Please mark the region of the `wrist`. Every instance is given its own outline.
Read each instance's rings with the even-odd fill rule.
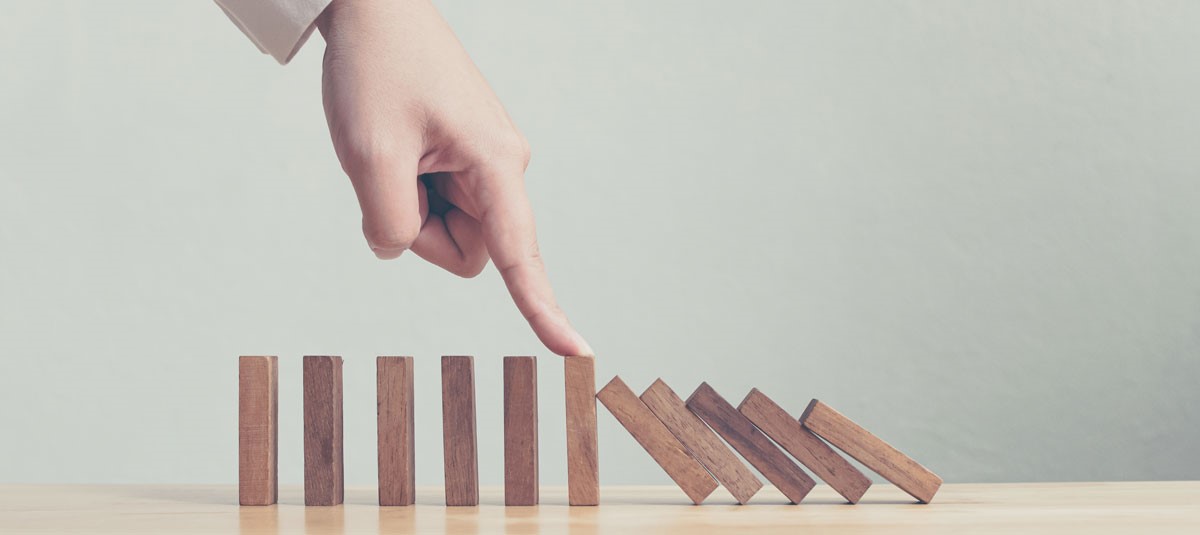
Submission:
[[[318,16],[315,21],[318,30],[326,40],[329,40],[336,24],[336,20],[344,0],[332,0]]]
[[[378,25],[386,21],[405,23],[423,17],[426,13],[435,12],[429,0],[332,0],[315,21],[319,31],[327,41],[348,26],[364,27]],[[396,31],[394,25],[389,28]]]

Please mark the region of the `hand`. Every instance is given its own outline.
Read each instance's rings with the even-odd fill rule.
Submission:
[[[547,349],[561,355],[592,355],[591,348],[570,324],[556,302],[538,249],[531,207],[525,192],[523,175],[529,160],[528,144],[444,20],[428,0],[334,0],[316,22],[327,44],[324,60],[323,89],[325,111],[335,151],[356,192],[363,215],[363,231],[370,247],[380,259],[394,259],[409,249],[422,258],[464,278],[479,274],[491,257],[518,308]]]

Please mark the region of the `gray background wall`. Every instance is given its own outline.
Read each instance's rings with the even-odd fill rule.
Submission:
[[[1180,1],[600,2],[444,0],[440,6],[535,147],[528,179],[546,257],[563,306],[598,352],[600,381],[619,373],[639,391],[659,375],[685,393],[704,379],[735,401],[756,385],[795,412],[819,396],[954,482],[1200,478],[1200,149],[1200,3]],[[209,1],[3,1],[0,142],[0,482],[232,482],[236,480],[236,355],[281,355],[281,470],[284,483],[301,481],[300,354],[345,355],[347,481],[374,484],[374,355],[417,355],[419,482],[441,484],[438,354],[476,354],[483,482],[501,483],[500,355],[540,354],[543,482],[565,482],[560,364],[528,332],[493,271],[464,282],[411,258],[377,262],[360,238],[358,206],[329,146],[319,99],[319,37],[286,69],[261,56]],[[601,408],[601,466],[605,484],[670,482]]]

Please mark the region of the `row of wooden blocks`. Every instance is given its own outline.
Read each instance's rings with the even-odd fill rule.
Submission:
[[[930,502],[943,481],[935,474],[815,398],[798,419],[755,388],[735,407],[704,382],[684,401],[660,378],[638,396],[618,376],[596,392],[593,357],[564,357],[565,399],[569,504],[594,505],[600,503],[595,400],[601,402],[695,504],[700,504],[721,484],[743,505],[764,485],[734,454],[734,450],[793,503],[800,503],[816,483],[792,458],[831,486],[850,503],[858,502],[872,482],[830,446],[834,446],[924,503]],[[304,444],[304,493],[306,506],[335,505],[343,502],[342,358],[334,356],[306,356],[303,361]],[[267,505],[277,503],[278,399],[277,357],[240,357],[239,368],[239,492],[241,505]],[[386,506],[413,505],[415,497],[413,357],[377,357],[377,402],[379,505]],[[539,499],[537,357],[505,357],[503,362],[504,406],[504,484],[506,505],[536,505]],[[477,506],[479,493],[473,358],[468,356],[445,356],[441,360],[445,501],[448,506]]]

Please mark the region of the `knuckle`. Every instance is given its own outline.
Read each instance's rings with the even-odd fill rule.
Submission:
[[[482,169],[499,173],[510,173],[516,171],[523,171],[527,167],[531,157],[531,150],[527,139],[517,131],[510,131],[502,134],[487,136],[475,136],[476,142],[470,144],[469,157]]]
[[[399,156],[394,144],[386,142],[384,136],[366,134],[337,144],[338,157],[344,171],[351,177],[373,176],[395,169],[399,162]]]
[[[465,259],[457,268],[453,273],[461,277],[469,279],[477,276],[482,272],[486,265],[488,260],[485,255],[478,255],[477,257]]]

